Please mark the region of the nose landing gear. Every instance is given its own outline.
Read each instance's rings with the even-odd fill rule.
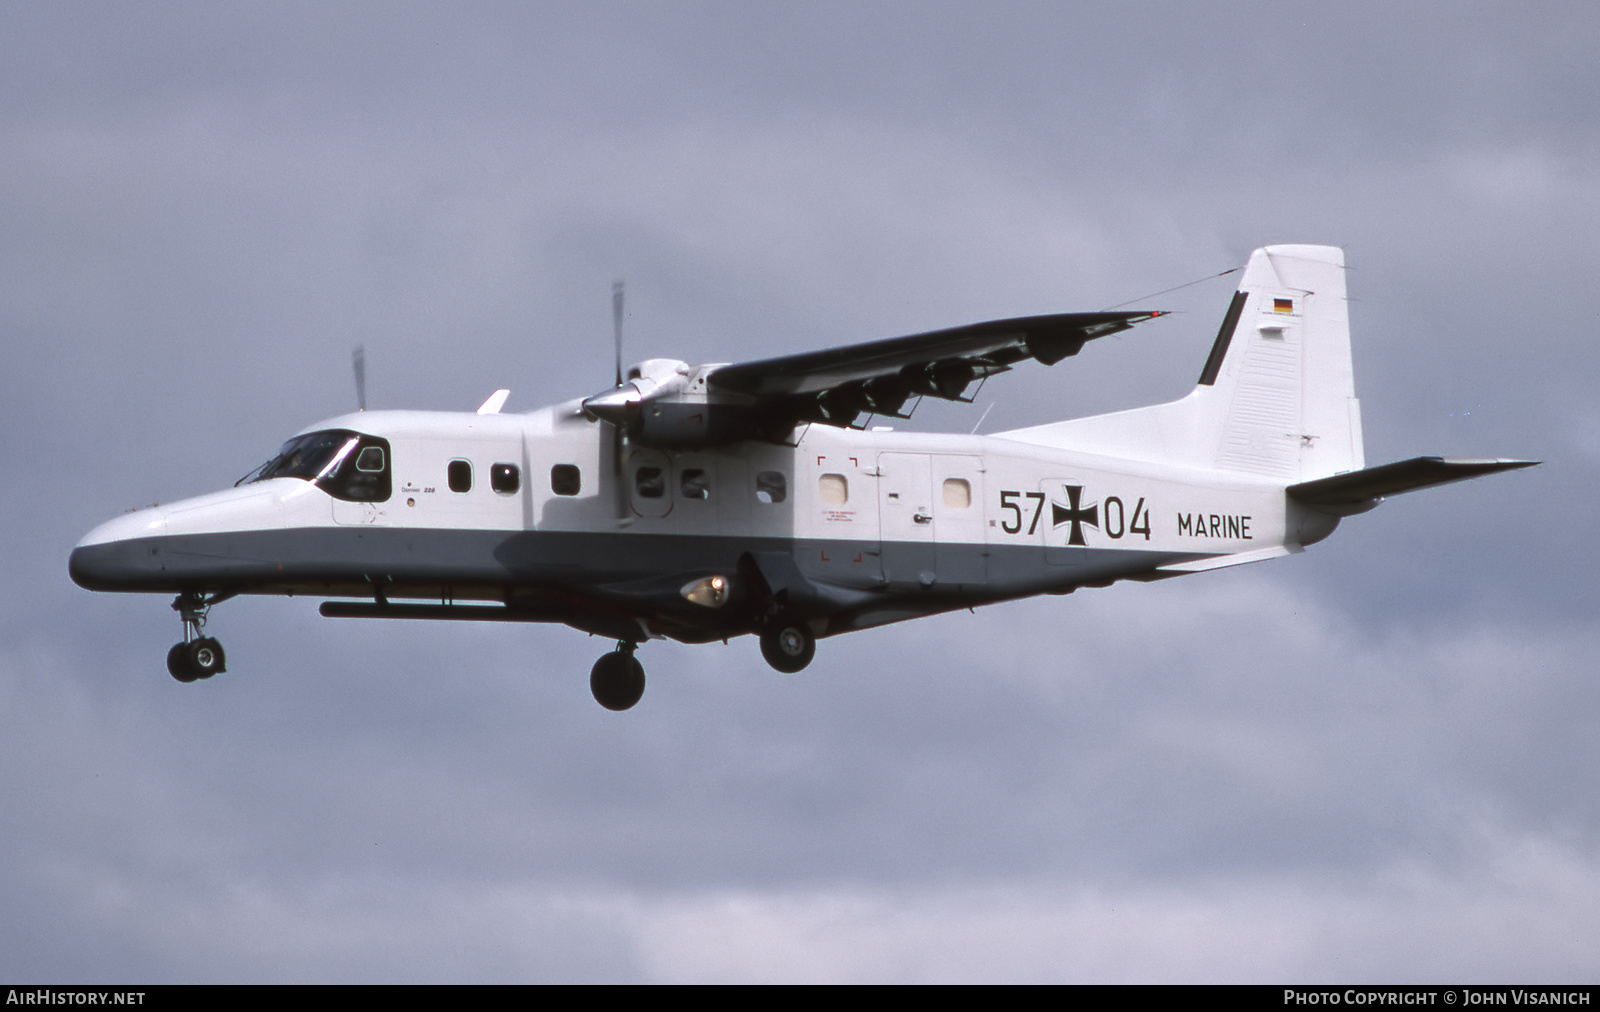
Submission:
[[[591,690],[597,702],[611,711],[624,711],[634,706],[642,696],[645,686],[645,674],[641,664],[633,657],[637,644],[629,641],[620,641],[616,650],[599,657],[591,671]]]
[[[198,593],[185,593],[177,596],[172,605],[173,609],[179,612],[184,626],[184,639],[169,650],[167,657],[167,668],[172,677],[181,682],[188,683],[213,676],[226,670],[225,653],[218,639],[203,636],[202,632],[209,607],[223,599],[225,595],[216,595],[209,599]]]

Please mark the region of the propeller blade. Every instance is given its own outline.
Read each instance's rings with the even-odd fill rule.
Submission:
[[[627,450],[625,429],[621,425],[611,424],[613,437],[612,446],[612,455],[614,468],[613,479],[616,491],[616,500],[617,516],[619,520],[631,519],[630,501],[626,481],[626,460]]]
[[[358,410],[363,412],[367,409],[366,388],[366,369],[364,345],[358,345],[353,350],[352,359],[358,404]]]
[[[618,521],[630,520],[630,506],[626,483],[626,447],[625,406],[623,413],[608,419],[612,432],[612,446],[613,480],[616,493],[616,506]],[[618,279],[613,282],[612,298],[614,337],[614,359],[615,363],[614,386],[619,389],[623,386],[622,335],[625,295],[624,280]],[[602,417],[602,412],[596,412],[590,417]]]
[[[613,310],[615,352],[615,386],[621,386],[623,381],[622,362],[622,333],[624,302],[624,283],[621,279],[613,282],[612,302]]]

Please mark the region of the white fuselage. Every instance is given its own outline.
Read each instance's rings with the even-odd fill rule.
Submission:
[[[1266,478],[1108,457],[992,436],[863,431],[815,425],[796,430],[793,446],[752,443],[691,451],[626,446],[620,470],[613,459],[613,431],[568,404],[521,415],[391,411],[341,416],[307,430],[360,432],[387,441],[390,495],[381,501],[347,501],[303,477],[280,477],[125,515],[89,533],[74,556],[74,575],[96,589],[309,594],[488,600],[579,600],[579,610],[612,607],[638,616],[652,633],[696,636],[721,631],[725,615],[681,606],[677,585],[711,573],[737,580],[742,557],[750,556],[768,589],[787,589],[834,632],[967,605],[1130,578],[1151,578],[1278,554],[1326,534],[1332,524],[1291,524],[1282,484]]]

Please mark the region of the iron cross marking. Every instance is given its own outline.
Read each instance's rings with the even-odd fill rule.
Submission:
[[[1082,531],[1082,525],[1086,524],[1098,528],[1098,503],[1091,504],[1085,508],[1080,508],[1080,499],[1083,487],[1074,485],[1063,485],[1070,507],[1064,507],[1052,500],[1052,528],[1067,522],[1071,524],[1067,545],[1087,546]]]

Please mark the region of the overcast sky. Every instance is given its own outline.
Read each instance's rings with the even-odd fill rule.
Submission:
[[[1065,4],[5,4],[0,10],[0,472],[0,912],[0,977],[18,981],[1586,981],[1600,977],[1600,630],[1596,623],[1600,212],[1600,16],[1587,4],[1127,3],[1076,13]],[[68,581],[66,555],[86,530],[130,507],[226,487],[301,427],[352,408],[351,347],[365,344],[373,406],[470,409],[504,385],[516,411],[595,392],[610,383],[610,281],[627,278],[629,356],[735,361],[1012,315],[1104,308],[1234,267],[1265,243],[1331,243],[1347,248],[1356,367],[1371,463],[1430,453],[1545,459],[1543,467],[1396,499],[1297,558],[1007,605],[826,640],[804,674],[777,676],[748,637],[725,646],[646,645],[649,692],[625,715],[595,706],[585,676],[605,644],[563,627],[334,621],[305,599],[234,599],[212,612],[231,670],[189,687],[167,677],[162,658],[182,630],[165,597],[90,595]],[[924,427],[992,431],[1178,397],[1194,382],[1233,287],[1223,277],[1148,302],[1175,315],[989,384],[974,407],[919,413]]]

